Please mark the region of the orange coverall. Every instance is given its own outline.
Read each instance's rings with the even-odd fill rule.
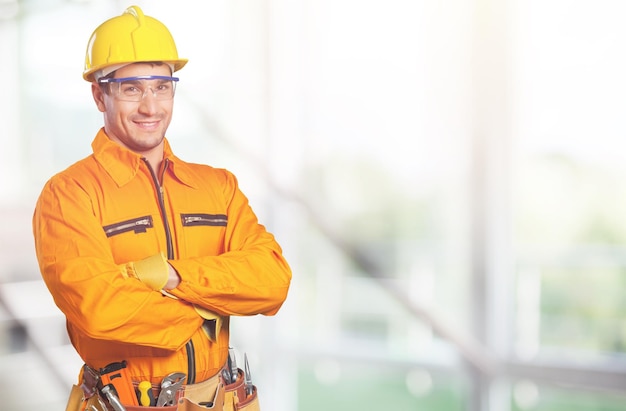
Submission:
[[[165,139],[164,159],[159,179],[142,157],[112,142],[101,128],[92,144],[93,154],[51,178],[43,189],[34,211],[33,226],[37,258],[43,278],[56,304],[67,318],[67,328],[72,344],[86,364],[98,369],[110,363],[126,360],[129,372],[135,381],[149,380],[155,384],[172,371],[188,373],[187,383],[200,382],[216,374],[227,360],[229,341],[228,316],[258,315],[275,315],[286,298],[291,279],[291,271],[276,240],[258,221],[232,174],[226,170],[185,162],[175,156]],[[151,289],[138,279],[125,274],[127,264],[162,253],[182,278],[179,286],[169,292],[177,298],[171,298]],[[224,316],[224,324],[214,342],[202,330],[203,321],[193,304]]]

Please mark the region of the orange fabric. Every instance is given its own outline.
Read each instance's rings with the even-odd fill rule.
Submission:
[[[274,315],[286,298],[292,274],[274,237],[260,224],[232,174],[225,170],[185,162],[174,156],[166,139],[161,188],[146,161],[138,155],[110,141],[102,128],[92,143],[94,153],[51,178],[43,189],[35,209],[33,227],[37,257],[43,278],[57,305],[66,316],[68,332],[72,343],[84,361],[95,369],[116,361],[126,360],[133,379],[158,383],[168,372],[188,372],[186,343],[191,340],[195,349],[196,382],[212,377],[226,361],[228,350],[228,326],[226,321],[215,343],[210,342],[201,328],[203,321],[192,305],[198,305],[221,315]],[[162,252],[181,277],[181,285],[169,292],[179,299],[165,296],[125,273],[127,263],[141,260]]]

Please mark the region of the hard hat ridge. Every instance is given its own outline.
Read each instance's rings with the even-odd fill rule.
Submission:
[[[188,60],[179,58],[174,39],[165,25],[158,20],[145,15],[139,6],[129,6],[122,15],[111,18],[97,27],[91,36],[87,48],[83,78],[88,81],[93,81],[109,72],[128,64],[139,62],[162,62],[170,64],[174,71],[180,70]]]
[[[134,16],[138,21],[140,26],[144,25],[144,20],[145,16],[142,11],[140,7],[136,6],[129,6],[124,12],[124,14],[130,14]]]

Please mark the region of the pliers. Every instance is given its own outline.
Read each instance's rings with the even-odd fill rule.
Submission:
[[[161,386],[161,390],[157,400],[156,406],[160,407],[165,406],[170,406],[175,405],[176,401],[176,395],[177,391],[181,388],[187,376],[183,373],[178,372],[176,373],[172,373],[166,376],[162,381]]]

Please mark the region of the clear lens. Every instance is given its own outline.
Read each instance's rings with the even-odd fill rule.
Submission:
[[[99,83],[104,83],[109,84],[111,94],[118,99],[123,101],[140,102],[150,91],[156,100],[169,100],[173,98],[178,78],[174,77],[158,76],[140,76],[138,77],[99,79]]]

